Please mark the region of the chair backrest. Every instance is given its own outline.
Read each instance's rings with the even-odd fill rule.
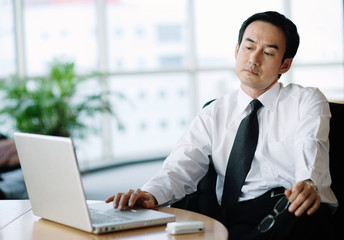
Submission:
[[[332,116],[330,122],[330,134],[329,132],[330,149],[329,153],[330,157],[330,170],[332,179],[332,183],[331,188],[335,194],[339,202],[339,206],[336,213],[334,217],[335,224],[341,222],[344,216],[344,206],[342,205],[344,202],[344,171],[344,153],[344,104],[334,103],[330,102],[330,108]]]
[[[216,186],[217,174],[212,163],[209,163],[209,170],[199,183],[197,187],[197,191],[193,193],[187,195],[182,199],[175,203],[170,205],[173,207],[184,209],[200,213],[219,220],[220,218],[220,206],[217,201],[216,191]]]

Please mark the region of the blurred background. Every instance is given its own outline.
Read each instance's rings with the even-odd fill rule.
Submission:
[[[272,10],[278,11],[294,21],[298,28],[301,40],[300,46],[291,70],[280,79],[284,84],[293,83],[318,87],[330,101],[344,101],[343,0],[243,0],[239,1],[221,0],[49,0],[0,0],[0,82],[15,76],[23,79],[41,77],[49,74],[51,64],[57,60],[61,62],[73,62],[75,66],[75,75],[87,79],[77,88],[76,95],[82,96],[96,92],[104,93],[104,99],[109,102],[115,115],[104,112],[96,117],[84,116],[82,120],[87,125],[94,126],[98,130],[86,134],[85,138],[75,138],[80,169],[85,173],[106,168],[110,166],[121,166],[125,168],[123,164],[132,163],[129,174],[133,174],[132,169],[138,163],[164,159],[202,105],[206,102],[236,88],[239,84],[234,71],[235,64],[234,53],[239,29],[243,21],[251,15],[257,12]],[[1,122],[0,132],[10,137],[15,130],[13,119],[7,118]],[[146,168],[141,166],[139,171],[147,173],[143,179],[137,180],[141,183],[161,165],[161,160]],[[97,182],[85,174],[85,185]],[[107,169],[100,173],[104,176]]]

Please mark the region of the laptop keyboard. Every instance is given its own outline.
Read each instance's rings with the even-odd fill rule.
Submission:
[[[89,209],[89,210],[93,225],[94,224],[112,223],[126,221],[132,219],[130,218],[125,216],[119,212],[112,210],[104,210],[104,211],[96,209],[90,208]]]

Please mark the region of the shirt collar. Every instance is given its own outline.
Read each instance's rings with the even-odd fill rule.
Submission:
[[[240,113],[244,112],[248,107],[250,102],[254,99],[248,95],[240,88],[238,96],[238,109]]]
[[[278,82],[275,84],[269,89],[260,96],[257,98],[260,100],[264,107],[268,108],[271,112],[272,111],[275,109],[278,99],[279,92],[281,87],[281,83]]]
[[[258,99],[263,105],[265,107],[271,111],[275,109],[277,103],[279,92],[281,87],[281,83],[278,82],[275,84],[269,89],[260,96],[259,95]],[[253,98],[248,95],[240,88],[238,99],[239,108],[241,112],[245,110],[253,99]]]

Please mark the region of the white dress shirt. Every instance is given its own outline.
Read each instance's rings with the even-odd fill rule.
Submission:
[[[239,201],[253,199],[273,188],[282,186],[288,189],[297,182],[308,179],[312,180],[319,190],[321,201],[335,205],[338,203],[330,187],[331,181],[329,169],[329,122],[331,116],[327,99],[317,88],[305,88],[295,84],[290,84],[285,87],[281,83],[277,83],[258,98],[263,105],[258,111],[259,131],[258,145],[252,163],[251,168],[246,178]],[[202,110],[198,114],[165,161],[160,172],[145,184],[141,189],[154,195],[159,204],[169,204],[177,201],[186,195],[195,191],[198,183],[206,173],[208,169],[209,160],[208,155],[212,156],[215,168],[218,174],[216,191],[218,200],[221,205],[222,194],[227,164],[237,130],[241,121],[251,111],[249,103],[253,100],[243,91],[239,89],[221,97]]]

